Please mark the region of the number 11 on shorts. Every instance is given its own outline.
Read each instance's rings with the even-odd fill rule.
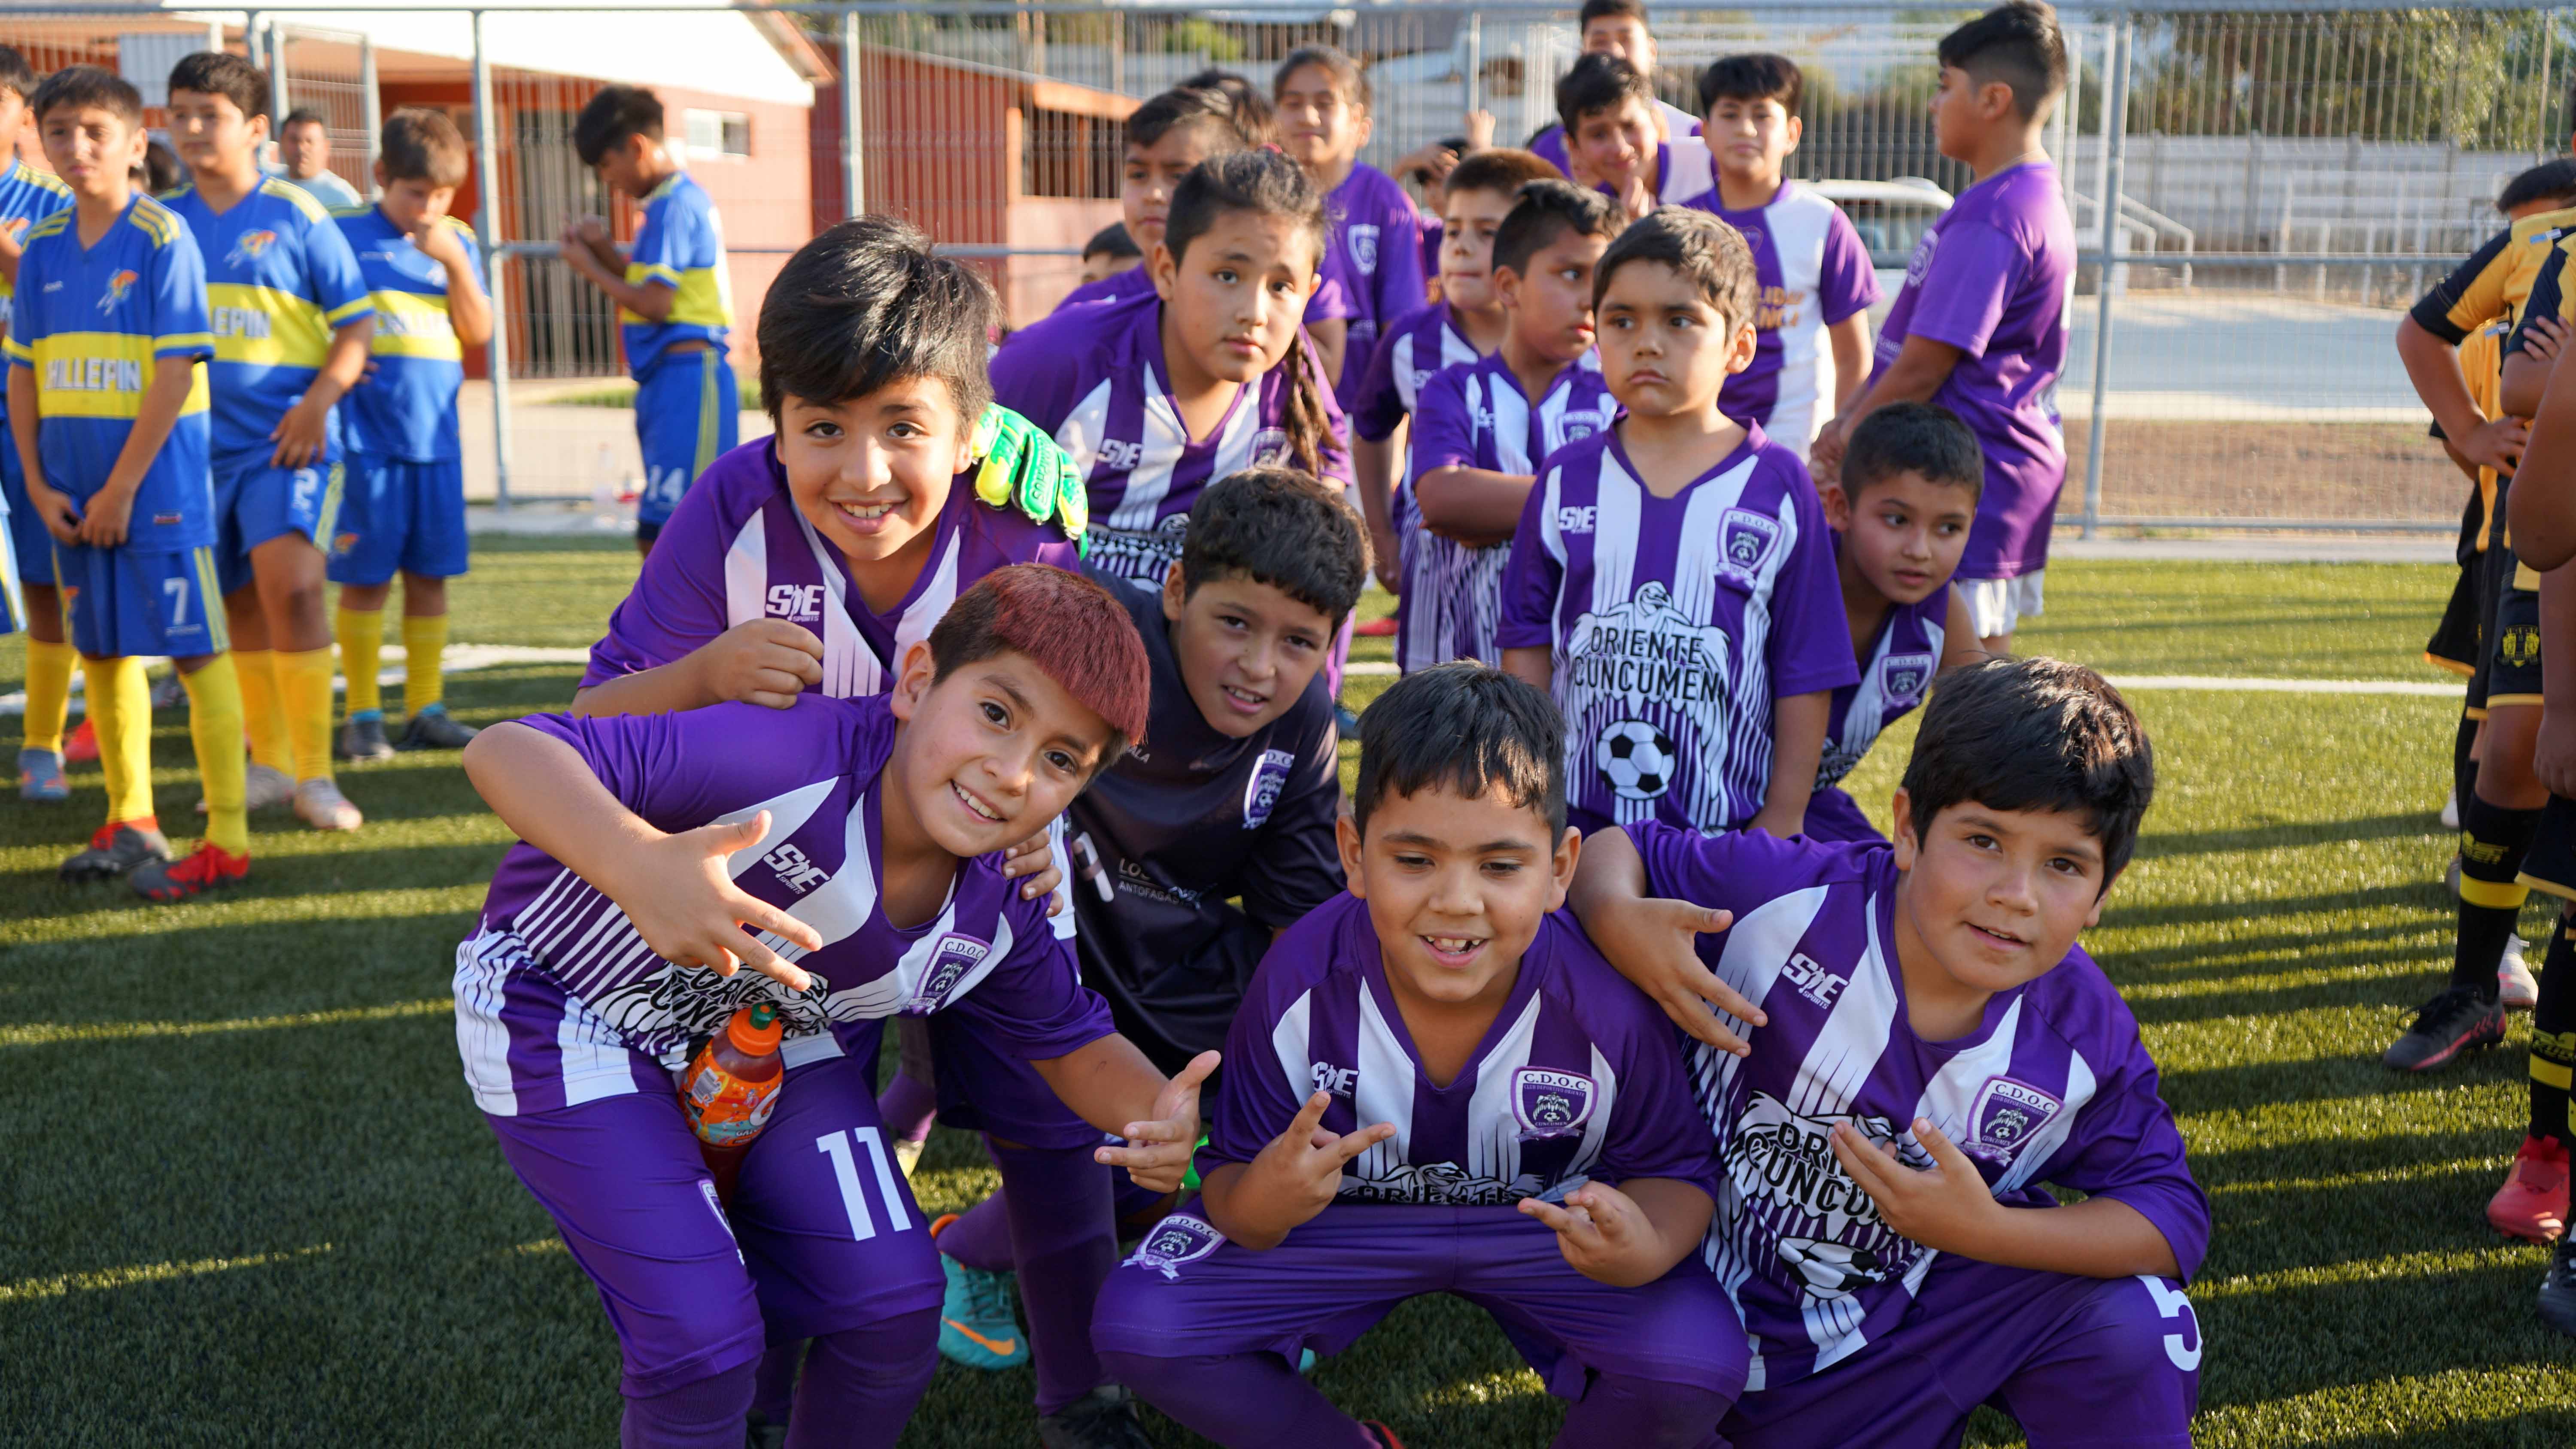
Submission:
[[[815,1149],[829,1157],[855,1241],[867,1241],[878,1234],[877,1220],[861,1184],[853,1141],[868,1157],[888,1225],[887,1231],[900,1232],[919,1226],[910,1217],[879,1127],[869,1126],[827,1133],[815,1139]]]

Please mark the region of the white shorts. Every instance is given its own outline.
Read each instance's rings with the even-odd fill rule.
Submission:
[[[2044,613],[2044,569],[2010,579],[1978,580],[1954,578],[1953,585],[1967,604],[1976,634],[1982,640],[2014,633],[2019,619],[2036,617]]]

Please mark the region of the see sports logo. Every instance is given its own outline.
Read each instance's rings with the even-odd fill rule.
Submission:
[[[107,280],[99,304],[99,310],[103,313],[110,313],[125,299],[131,287],[139,278],[139,273],[129,269],[118,271]]]
[[[276,240],[276,233],[271,230],[262,229],[245,232],[239,237],[227,256],[227,265],[237,266],[246,264],[263,255]]]

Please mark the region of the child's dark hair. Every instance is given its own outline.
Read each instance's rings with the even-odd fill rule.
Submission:
[[[1085,260],[1096,255],[1106,255],[1114,259],[1139,258],[1142,252],[1122,222],[1115,222],[1103,228],[1092,236],[1082,249]]]
[[[462,185],[468,174],[468,154],[465,141],[452,120],[441,110],[424,107],[408,107],[397,110],[383,122],[379,153],[388,180],[422,180],[434,188],[454,188]]]
[[[632,136],[640,135],[656,143],[665,139],[665,107],[650,88],[609,84],[592,97],[579,112],[573,128],[574,149],[585,167],[597,167],[610,151],[623,145]]]
[[[1164,245],[1177,263],[1192,243],[1225,215],[1246,211],[1290,220],[1312,243],[1316,267],[1320,269],[1330,230],[1324,199],[1300,167],[1275,150],[1249,150],[1208,159],[1192,169],[1175,190],[1167,215]],[[1319,379],[1320,363],[1313,358],[1300,331],[1276,367],[1290,369],[1283,418],[1292,457],[1307,473],[1322,474],[1326,450],[1332,439]]]
[[[0,44],[0,92],[14,93],[23,101],[31,100],[38,83],[38,77],[33,67],[18,49]]]
[[[1642,26],[1647,25],[1647,11],[1643,0],[1585,0],[1579,11],[1578,34],[1594,20],[1604,18],[1633,18]]]
[[[1271,98],[1245,76],[1211,66],[1179,82],[1181,88],[1219,91],[1227,97],[1233,106],[1235,128],[1249,147],[1276,144],[1275,112]]]
[[[53,72],[38,85],[29,103],[30,111],[40,120],[57,107],[96,108],[112,112],[131,127],[140,127],[144,118],[142,98],[137,88],[111,71],[91,66],[68,66]]]
[[[2155,787],[2152,751],[2144,729],[2118,690],[2088,666],[2045,657],[1991,658],[1948,673],[1935,687],[1902,781],[1918,843],[1925,840],[1936,816],[1949,807],[1972,802],[1993,811],[2080,811],[2104,853],[2104,890],[2128,862]]]
[[[328,131],[328,121],[323,112],[315,107],[298,107],[290,112],[280,125],[281,133],[286,128],[302,124],[322,125]]]
[[[168,78],[168,90],[183,90],[231,100],[247,120],[270,115],[270,79],[267,72],[246,58],[225,52],[203,51],[187,54],[175,65]]]
[[[1460,660],[1406,673],[1361,715],[1359,764],[1352,804],[1354,822],[1364,836],[1370,812],[1389,795],[1408,796],[1442,787],[1465,798],[1481,798],[1499,786],[1514,806],[1534,810],[1549,822],[1551,850],[1566,826],[1563,719],[1548,693],[1477,660]]]
[[[783,266],[765,298],[757,328],[763,406],[775,424],[789,397],[830,404],[871,393],[904,378],[932,377],[947,383],[964,424],[971,428],[993,399],[987,364],[988,337],[999,307],[984,276],[962,262],[935,254],[926,235],[906,223],[881,216],[861,216],[837,223],[800,248]]]
[[[1370,552],[1365,529],[1339,489],[1291,468],[1257,467],[1236,472],[1207,487],[1191,507],[1181,559],[1186,597],[1212,580],[1237,575],[1276,588],[1337,623],[1354,608],[1370,571]]]
[[[1515,148],[1491,148],[1465,154],[1442,184],[1444,197],[1461,192],[1481,191],[1516,199],[1531,182],[1562,179],[1562,174],[1552,163],[1532,152]]]
[[[2496,197],[2495,208],[2500,213],[2507,213],[2546,199],[2564,206],[2576,200],[2576,158],[2560,157],[2531,167],[2516,175]]]
[[[154,136],[147,143],[145,155],[141,164],[141,187],[153,195],[158,196],[175,189],[186,174],[184,166],[174,149],[164,140]]]
[[[1594,304],[1598,309],[1618,268],[1632,262],[1659,262],[1669,266],[1695,286],[1705,300],[1726,319],[1731,330],[1753,323],[1758,283],[1750,246],[1735,228],[1705,211],[1665,204],[1627,227],[1609,246],[1594,270]]]
[[[1748,53],[1722,57],[1709,65],[1699,78],[1698,91],[1703,115],[1712,110],[1720,98],[1743,101],[1774,100],[1788,116],[1797,117],[1802,102],[1804,78],[1801,68],[1787,57],[1771,53]]]
[[[1954,29],[1938,43],[1938,59],[1941,66],[1961,69],[1978,85],[2000,82],[2010,87],[2018,113],[2026,120],[2033,120],[2067,88],[2068,65],[2062,32],[2054,8],[2040,0],[2012,0]]]
[[[1651,79],[1624,58],[1604,51],[1583,55],[1556,85],[1555,98],[1559,119],[1570,138],[1586,115],[1611,111],[1630,100],[1641,102],[1651,114],[1657,99]]]
[[[1280,62],[1274,73],[1273,101],[1297,70],[1310,65],[1322,68],[1331,76],[1348,101],[1362,111],[1373,111],[1372,90],[1362,67],[1353,57],[1332,45],[1317,45],[1298,48]]]
[[[1866,489],[1910,470],[1932,483],[1965,488],[1972,502],[1982,494],[1982,451],[1972,430],[1951,410],[1934,402],[1900,401],[1875,409],[1854,429],[1846,448],[1841,475],[1846,494],[1855,504]]]
[[[1497,270],[1506,268],[1525,276],[1530,258],[1568,233],[1586,236],[1617,237],[1626,219],[1616,202],[1600,193],[1561,179],[1537,179],[1523,184],[1517,192],[1514,205],[1496,230],[1490,267]]]
[[[1204,125],[1219,133],[1218,150],[1249,149],[1270,142],[1276,129],[1269,124],[1266,101],[1258,125],[1249,128],[1238,96],[1222,88],[1183,85],[1154,96],[1129,115],[1124,124],[1124,145],[1138,149],[1151,147],[1171,132],[1186,126]]]
[[[1146,652],[1127,608],[1095,581],[1048,564],[1011,565],[988,574],[949,607],[927,637],[938,683],[959,669],[1008,652],[1022,654],[1072,697],[1108,723],[1113,734],[1094,769],[1103,771],[1143,736],[1151,690],[1151,672]]]

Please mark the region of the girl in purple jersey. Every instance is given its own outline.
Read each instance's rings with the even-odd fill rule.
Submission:
[[[1389,176],[1357,159],[1372,135],[1372,91],[1358,62],[1330,45],[1293,51],[1276,69],[1273,86],[1282,146],[1326,196],[1332,226],[1323,275],[1343,286],[1351,309],[1343,364],[1332,374],[1337,395],[1346,409],[1353,404],[1382,329],[1428,300],[1419,254],[1421,219],[1412,198]]]

